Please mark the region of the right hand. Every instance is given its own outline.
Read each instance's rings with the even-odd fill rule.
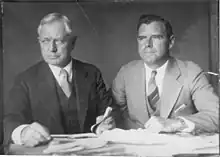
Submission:
[[[114,118],[111,116],[110,116],[107,118],[102,122],[101,121],[103,120],[103,116],[99,116],[98,118],[97,116],[96,123],[100,123],[97,127],[95,133],[99,135],[105,131],[107,130],[111,130],[115,128],[116,128],[116,124]]]
[[[21,133],[21,140],[24,145],[29,147],[33,147],[40,144],[45,143],[51,140],[51,137],[48,129],[40,124],[36,122],[33,122],[33,123],[24,128]]]

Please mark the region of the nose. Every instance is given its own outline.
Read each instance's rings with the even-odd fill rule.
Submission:
[[[144,42],[145,47],[150,48],[153,46],[153,43],[151,38],[146,38]]]
[[[55,40],[53,40],[50,46],[51,53],[52,52],[57,52],[57,46]]]

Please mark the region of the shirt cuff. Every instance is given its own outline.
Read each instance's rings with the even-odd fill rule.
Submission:
[[[191,121],[186,119],[186,118],[179,116],[178,118],[182,119],[186,125],[187,127],[181,130],[181,132],[185,132],[188,133],[192,132],[195,128],[195,124]]]
[[[21,140],[21,133],[24,128],[28,126],[28,124],[24,124],[19,126],[13,130],[12,135],[11,137],[13,142],[16,144],[22,145],[23,144]]]

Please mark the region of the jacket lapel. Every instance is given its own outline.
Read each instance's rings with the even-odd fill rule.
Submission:
[[[72,82],[74,83],[74,86],[76,90],[76,102],[78,113],[78,118],[80,122],[80,128],[83,133],[84,128],[84,124],[87,111],[88,107],[88,101],[87,103],[88,97],[85,97],[85,96],[89,95],[84,92],[88,92],[88,88],[87,83],[88,72],[85,71],[83,66],[81,66],[79,62],[74,59],[73,60],[73,78]]]
[[[168,118],[170,113],[176,102],[182,89],[182,85],[180,82],[182,81],[180,75],[181,77],[181,73],[178,65],[176,60],[174,58],[170,58],[170,59],[167,66],[164,78],[163,84],[161,97],[160,116],[166,118]]]
[[[38,84],[39,91],[42,91],[39,94],[40,97],[39,100],[42,101],[42,108],[45,108],[52,117],[58,122],[62,121],[61,120],[60,110],[59,106],[60,107],[57,95],[55,81],[56,81],[54,77],[52,72],[49,67],[45,62],[42,62],[41,66],[39,70],[39,86]]]

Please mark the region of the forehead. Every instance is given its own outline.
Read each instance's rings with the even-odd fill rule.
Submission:
[[[141,26],[140,26],[138,31],[139,35],[142,34],[165,34],[166,32],[166,31],[165,27],[163,23],[158,21],[155,21],[148,24],[144,24],[146,23],[141,24]]]
[[[66,35],[66,32],[64,23],[60,21],[52,21],[54,22],[47,23],[43,25],[42,26],[40,32],[39,36],[40,34],[40,36],[55,37],[62,37]]]

